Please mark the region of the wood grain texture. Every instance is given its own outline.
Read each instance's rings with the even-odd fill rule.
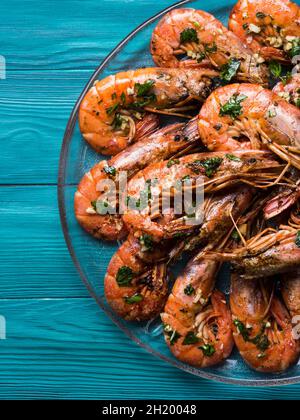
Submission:
[[[98,308],[92,299],[59,299],[41,300],[30,299],[26,300],[0,300],[0,314],[5,316],[7,321],[7,340],[0,340],[0,398],[42,398],[63,398],[74,399],[78,398],[97,399],[141,399],[145,398],[180,399],[266,399],[272,398],[291,399],[299,399],[299,387],[293,386],[278,388],[248,388],[227,386],[197,378],[176,369],[151,356],[133,343],[114,326]]]
[[[66,246],[64,240],[60,225],[58,212],[55,186],[41,187],[43,186],[17,187],[8,186],[0,188],[0,225],[1,241],[0,264],[0,298],[69,297],[84,297],[88,295],[74,267]]]

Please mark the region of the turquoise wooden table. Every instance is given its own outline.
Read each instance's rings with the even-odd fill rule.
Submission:
[[[151,356],[128,339],[98,308],[85,289],[73,265],[62,235],[58,213],[56,188],[59,154],[65,125],[75,101],[94,70],[111,49],[134,28],[143,21],[172,2],[165,0],[25,0],[1,0],[0,5],[0,53],[6,60],[7,78],[0,81],[0,126],[1,154],[0,177],[0,317],[1,325],[6,319],[6,340],[0,340],[0,399],[18,398],[127,399],[133,398],[202,399],[278,398],[299,399],[300,385],[275,388],[243,388],[206,381],[182,372]]]

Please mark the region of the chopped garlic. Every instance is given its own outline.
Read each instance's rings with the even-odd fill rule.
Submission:
[[[249,28],[248,28],[250,32],[256,33],[260,33],[261,32],[261,28],[251,23],[249,24]]]
[[[91,214],[97,214],[97,213],[94,208],[90,207],[86,209],[86,213]]]

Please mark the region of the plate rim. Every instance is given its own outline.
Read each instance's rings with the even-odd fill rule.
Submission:
[[[295,384],[300,382],[300,376],[296,376],[292,378],[261,379],[242,379],[228,378],[204,371],[206,369],[197,369],[191,366],[183,365],[179,362],[161,354],[142,341],[131,332],[130,329],[121,324],[112,310],[104,306],[102,302],[94,292],[80,265],[73,247],[67,224],[66,210],[64,200],[64,188],[67,184],[64,183],[66,168],[65,164],[68,153],[70,143],[76,122],[80,103],[96,79],[98,75],[112,58],[141,30],[157,19],[174,9],[192,2],[195,0],[181,0],[165,8],[139,25],[126,36],[105,58],[96,69],[89,79],[75,103],[68,120],[64,134],[60,153],[57,186],[58,205],[61,225],[64,237],[68,250],[81,279],[89,292],[103,311],[114,323],[117,327],[133,341],[152,355],[181,370],[199,377],[221,383],[253,387],[272,387]]]

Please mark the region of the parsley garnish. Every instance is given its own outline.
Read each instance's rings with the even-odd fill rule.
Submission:
[[[226,154],[226,158],[232,161],[235,161],[238,162],[242,160],[238,157],[232,154]]]
[[[174,331],[170,325],[165,325],[164,327],[164,331],[167,337],[169,337],[170,345],[172,345],[176,343],[181,336],[175,329]]]
[[[116,103],[116,104],[110,107],[106,108],[106,112],[108,116],[109,114],[109,116],[113,114],[119,107],[119,103]]]
[[[147,95],[153,87],[155,83],[153,80],[148,80],[142,84],[138,83],[135,84],[136,96],[139,97],[143,97]]]
[[[189,331],[191,332],[188,332],[184,339],[182,343],[184,345],[189,345],[198,343],[199,341],[198,337],[195,335],[193,331]]]
[[[248,98],[246,97],[248,96],[235,94],[229,99],[229,101],[223,105],[221,105],[219,114],[220,116],[229,115],[232,119],[236,118],[240,115],[242,114],[242,109],[241,102]]]
[[[299,38],[292,40],[292,47],[290,51],[289,52],[290,56],[293,57],[299,55],[300,55],[300,38]]]
[[[111,166],[108,165],[104,167],[103,170],[107,175],[115,176],[116,174],[116,168],[112,166]]]
[[[196,30],[192,28],[187,28],[182,31],[180,35],[180,42],[181,44],[190,42],[194,42],[198,43],[199,41]]]
[[[169,168],[174,165],[179,163],[179,159],[172,159],[168,161],[167,166]]]
[[[204,48],[206,53],[206,54],[213,53],[217,52],[217,45],[214,43],[210,44],[212,45],[206,44]]]
[[[140,294],[136,294],[130,297],[125,297],[124,299],[127,304],[133,304],[141,302],[143,300],[143,296]]]
[[[130,285],[132,281],[133,277],[133,272],[131,268],[127,266],[123,266],[119,268],[119,269],[116,276],[116,280],[119,286],[121,287],[125,287]]]
[[[148,251],[152,249],[153,247],[153,239],[151,235],[147,234],[143,234],[139,237],[139,241],[142,247],[142,251]]]
[[[194,287],[190,284],[186,286],[184,290],[184,293],[188,296],[190,296],[194,294],[195,292],[195,291]]]
[[[269,70],[273,77],[277,79],[278,78],[281,76],[282,72],[282,68],[281,64],[275,61],[271,61],[268,66]]]
[[[239,68],[241,63],[240,60],[239,60],[235,58],[231,58],[228,62],[228,63],[222,66],[220,74],[221,79],[228,82],[235,76]]]
[[[210,344],[206,344],[204,345],[199,347],[200,351],[201,349],[203,353],[206,357],[210,357],[213,356],[213,355],[216,351],[214,346]]]

